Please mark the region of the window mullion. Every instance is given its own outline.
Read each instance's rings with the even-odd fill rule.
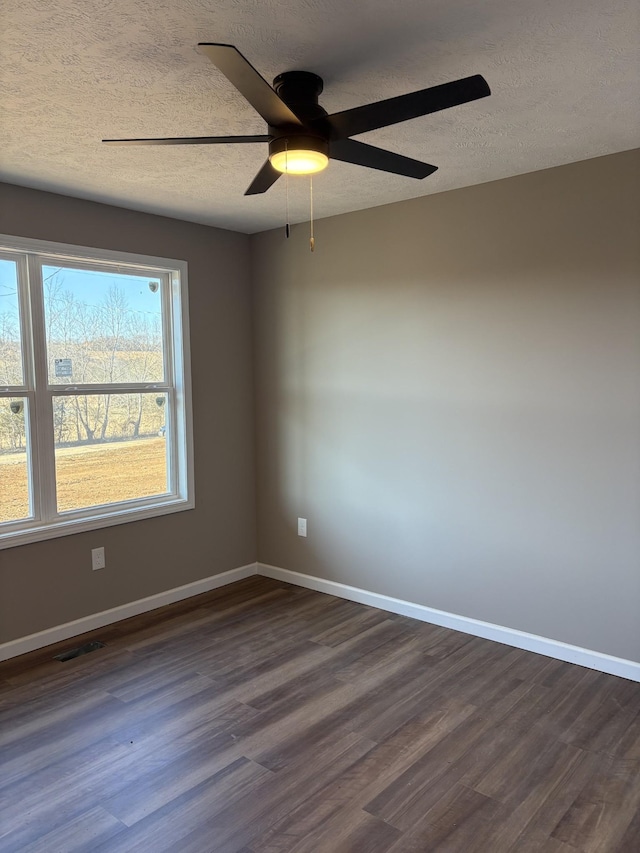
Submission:
[[[166,401],[165,422],[168,432],[172,439],[169,445],[166,459],[167,481],[169,491],[175,493],[177,489],[176,473],[178,461],[176,453],[177,447],[175,397],[175,362],[173,357],[175,344],[173,337],[175,320],[173,310],[175,299],[174,288],[179,288],[179,283],[175,280],[173,275],[166,275],[163,281],[162,297],[163,303],[163,339],[172,344],[163,348],[164,370],[164,380],[172,387],[166,391]]]
[[[41,264],[38,257],[29,255],[30,308],[32,321],[32,350],[33,382],[36,390],[34,409],[34,468],[38,473],[40,501],[40,517],[44,520],[51,520],[56,514],[56,492],[52,393],[48,389],[48,372],[44,296]]]
[[[179,493],[186,493],[189,488],[189,483],[193,481],[193,454],[190,407],[187,403],[190,398],[190,360],[189,347],[184,344],[189,339],[188,300],[187,299],[186,272],[184,277],[172,277],[172,294],[170,310],[171,327],[168,331],[172,341],[171,363],[173,388],[171,412],[174,420],[174,440],[172,450],[173,476],[174,480],[173,487]]]
[[[18,290],[18,297],[20,329],[21,352],[23,371],[23,383],[26,390],[33,390],[34,386],[33,353],[32,334],[31,305],[29,285],[29,275],[28,258],[25,254],[17,258]]]

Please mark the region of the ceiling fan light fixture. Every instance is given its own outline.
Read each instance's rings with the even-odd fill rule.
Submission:
[[[277,170],[283,173],[295,174],[299,175],[315,173],[324,170],[328,164],[328,156],[319,152],[302,149],[294,149],[286,152],[279,152],[271,156],[271,164]]]
[[[329,162],[328,151],[328,144],[325,140],[314,137],[279,138],[270,143],[269,159],[273,168],[280,172],[298,175],[316,173],[325,169]]]

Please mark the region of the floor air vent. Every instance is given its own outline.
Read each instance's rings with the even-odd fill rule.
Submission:
[[[89,653],[100,648],[104,648],[105,644],[99,641],[93,641],[77,648],[66,651],[58,655],[54,656],[54,659],[64,662],[85,654]]]

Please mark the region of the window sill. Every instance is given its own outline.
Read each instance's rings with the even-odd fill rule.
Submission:
[[[70,519],[58,519],[48,524],[38,523],[31,527],[26,527],[0,534],[0,550],[79,533],[147,519],[193,509],[195,505],[194,501],[180,498],[174,498],[158,503],[101,514],[97,512],[93,515]]]

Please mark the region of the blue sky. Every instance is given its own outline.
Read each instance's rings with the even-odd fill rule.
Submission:
[[[15,274],[15,263],[0,258],[0,313],[9,312],[17,317],[17,304]]]
[[[56,273],[63,286],[63,290],[71,292],[78,301],[90,306],[97,307],[102,304],[111,286],[115,284],[124,291],[130,311],[159,315],[161,308],[160,290],[153,294],[149,287],[149,282],[159,283],[160,279],[139,276],[61,268],[57,266],[43,266],[43,280],[45,281]]]
[[[64,290],[72,293],[77,300],[89,306],[97,307],[102,303],[110,287],[115,284],[124,290],[130,310],[150,315],[160,315],[161,309],[160,291],[153,293],[149,288],[149,282],[159,282],[158,278],[143,276],[87,271],[49,266],[43,266],[43,279],[45,280],[57,270],[62,269],[58,274]],[[17,320],[16,268],[14,262],[0,258],[0,313],[10,312]]]

